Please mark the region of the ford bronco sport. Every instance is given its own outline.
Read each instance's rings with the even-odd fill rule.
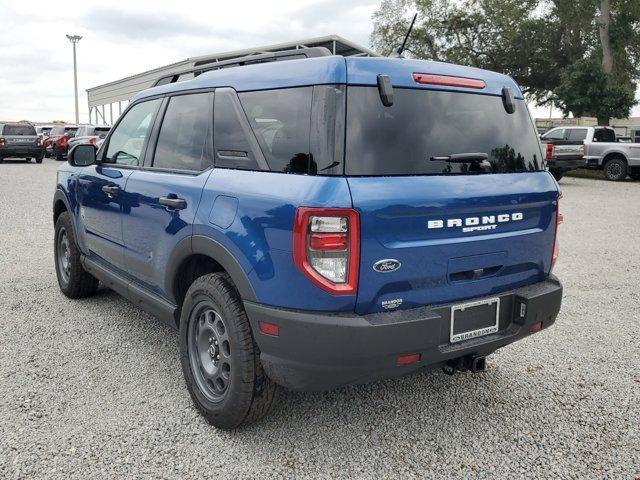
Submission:
[[[278,385],[295,390],[322,390],[401,375],[424,368],[483,371],[487,354],[552,325],[561,307],[562,286],[551,273],[557,254],[559,185],[544,167],[539,141],[520,89],[511,78],[493,72],[429,61],[331,56],[324,48],[255,56],[244,62],[215,64],[186,81],[160,79],[158,86],[137,94],[98,150],[93,145],[77,145],[59,170],[53,208],[56,271],[61,291],[70,298],[90,296],[101,282],[179,330],[180,357],[186,384],[194,403],[208,421],[220,428],[234,428],[262,417],[272,404]]]

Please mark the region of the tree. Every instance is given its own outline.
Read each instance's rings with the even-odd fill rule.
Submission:
[[[416,9],[420,15],[407,50],[412,57],[451,62],[499,71],[509,74],[520,84],[526,96],[543,106],[554,100],[566,115],[570,113],[596,116],[603,121],[611,116],[627,116],[634,103],[633,94],[630,103],[628,93],[635,90],[634,81],[639,77],[640,43],[640,2],[636,0],[384,0],[375,15],[372,45],[383,53],[388,53],[398,44],[407,26],[407,15]],[[602,78],[606,78],[605,87],[594,94],[588,83],[589,73],[583,70],[587,68],[596,68],[594,74],[602,86]]]
[[[634,83],[614,81],[612,74],[606,74],[598,59],[588,58],[577,62],[566,69],[561,76],[562,81],[554,91],[554,96],[557,106],[564,112],[571,112],[575,116],[592,116],[598,118],[598,125],[608,125],[610,118],[623,118],[629,115],[630,110],[636,104]]]

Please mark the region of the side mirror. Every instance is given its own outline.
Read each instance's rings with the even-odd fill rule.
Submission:
[[[68,153],[67,157],[69,165],[81,167],[92,165],[96,162],[96,153],[97,151],[95,146],[90,144],[80,144],[72,147]]]

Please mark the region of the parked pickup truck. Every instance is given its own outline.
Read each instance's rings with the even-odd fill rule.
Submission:
[[[586,168],[601,169],[608,180],[617,181],[625,180],[628,176],[635,180],[640,179],[640,143],[618,142],[614,129],[607,127],[593,127],[571,126],[552,129],[540,138],[547,150],[549,144],[558,145],[554,148],[559,149],[560,145],[567,146],[572,145],[584,145],[584,160]],[[551,164],[548,165],[551,171]]]
[[[542,152],[521,91],[513,79],[499,73],[438,62],[383,58],[343,58],[318,47],[251,56],[248,66],[237,59],[215,63],[194,79],[174,83],[173,79],[137,94],[99,148],[89,144],[75,145],[58,171],[53,207],[56,273],[61,291],[71,299],[94,295],[99,282],[130,299],[179,331],[180,358],[187,387],[197,408],[209,422],[221,428],[234,428],[265,416],[274,399],[276,384],[294,390],[324,390],[401,375],[425,368],[444,368],[447,373],[484,371],[486,355],[552,326],[561,307],[562,286],[551,270],[558,256],[559,186],[544,166]]]
[[[548,168],[556,180],[560,180],[566,172],[577,169],[586,167],[586,162],[584,158],[585,148],[581,136],[581,132],[572,132],[568,129],[562,128],[558,128],[549,131],[540,137]]]

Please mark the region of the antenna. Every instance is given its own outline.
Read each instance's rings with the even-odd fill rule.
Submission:
[[[417,12],[414,16],[405,36],[402,44],[398,49],[395,55],[393,56],[396,58],[404,58],[403,53],[405,49],[408,40],[413,28],[418,15],[418,13]]]

